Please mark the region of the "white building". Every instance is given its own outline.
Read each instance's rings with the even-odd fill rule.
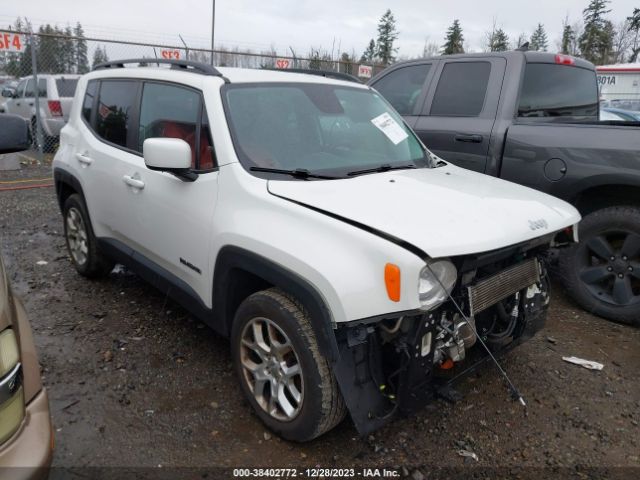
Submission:
[[[640,110],[640,63],[630,63],[628,64],[622,64],[599,66],[597,68],[598,84],[600,91],[601,99],[612,107],[636,110]]]

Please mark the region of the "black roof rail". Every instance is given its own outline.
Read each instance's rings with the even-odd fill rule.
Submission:
[[[230,82],[213,66],[205,63],[186,60],[168,59],[143,58],[141,59],[126,59],[110,61],[99,64],[93,67],[92,71],[116,68],[125,68],[125,65],[132,64],[137,64],[141,67],[155,64],[159,66],[161,64],[169,64],[171,69],[182,70],[205,75],[222,77],[226,83]]]
[[[348,81],[356,83],[362,83],[361,80],[354,76],[346,73],[327,70],[306,69],[300,68],[290,68],[286,69],[272,68],[265,68],[268,70],[284,72],[308,74],[313,75],[340,80]]]

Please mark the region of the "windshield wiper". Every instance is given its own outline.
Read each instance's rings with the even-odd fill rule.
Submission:
[[[263,167],[250,167],[251,171],[280,174],[289,175],[296,178],[305,179],[311,178],[322,179],[339,179],[344,177],[324,175],[312,173],[305,169],[294,169],[290,170],[284,169],[267,168]]]
[[[384,164],[374,168],[352,171],[347,173],[348,176],[355,176],[363,174],[374,173],[380,173],[389,171],[393,170],[412,169],[417,168],[415,164],[402,165],[394,166],[388,164]]]

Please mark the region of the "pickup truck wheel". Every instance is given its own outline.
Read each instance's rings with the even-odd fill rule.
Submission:
[[[65,202],[63,209],[65,241],[73,264],[79,274],[89,278],[95,278],[108,275],[116,264],[98,249],[97,242],[92,230],[87,211],[81,196],[77,194],[71,194]]]
[[[233,324],[231,338],[233,359],[242,389],[257,414],[266,425],[285,439],[302,442],[311,440],[336,426],[345,416],[346,408],[327,360],[320,353],[308,313],[296,299],[278,289],[272,288],[254,294],[245,299],[238,309]]]
[[[615,321],[640,326],[640,207],[621,206],[602,209],[588,215],[581,222],[579,228],[579,243],[573,246],[561,255],[559,269],[568,292],[583,308],[605,318]]]

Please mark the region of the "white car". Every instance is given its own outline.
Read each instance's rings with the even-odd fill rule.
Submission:
[[[52,147],[59,137],[60,131],[68,120],[78,80],[81,75],[63,74],[40,74],[37,78],[39,87],[38,91],[40,114],[42,125],[43,140],[45,147]],[[32,139],[34,135],[37,117],[35,102],[35,82],[32,76],[21,78],[13,94],[9,90],[2,92],[4,97],[8,97],[5,103],[5,113],[16,114],[30,122]]]
[[[433,156],[378,93],[362,84],[297,73],[220,68],[190,62],[134,60],[107,63],[79,80],[75,101],[52,166],[71,260],[80,274],[91,277],[108,274],[116,262],[126,264],[231,341],[231,352],[244,393],[262,420],[285,439],[307,441],[335,427],[348,410],[360,433],[370,432],[397,414],[421,407],[458,372],[476,364],[485,354],[480,339],[496,354],[532,335],[545,322],[549,285],[543,257],[552,242],[570,242],[580,215],[569,203],[527,188],[456,167]]]

